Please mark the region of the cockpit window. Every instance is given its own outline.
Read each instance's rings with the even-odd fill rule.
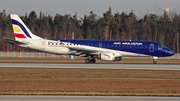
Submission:
[[[158,48],[165,48],[166,46],[162,44],[159,44]]]

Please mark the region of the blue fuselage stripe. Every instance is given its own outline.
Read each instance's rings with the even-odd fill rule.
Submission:
[[[160,44],[159,42],[155,42],[141,41],[120,41],[122,40],[115,41],[99,40],[68,40],[60,39],[61,43],[62,42],[65,42],[73,44],[85,45],[86,46],[99,47],[101,48],[114,50],[119,51],[129,52],[134,53],[147,55],[154,56],[163,57],[168,56],[172,56],[168,54],[167,55],[167,51],[169,51],[173,53],[169,48],[165,47],[162,49],[160,49],[158,48]],[[153,52],[151,48],[152,43],[154,45],[153,50]],[[51,39],[49,40],[54,40],[58,41],[59,39]]]

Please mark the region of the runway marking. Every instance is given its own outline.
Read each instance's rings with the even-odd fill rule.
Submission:
[[[21,96],[17,95],[19,96],[11,95],[13,96],[9,95],[5,95],[7,96],[0,96],[0,100],[5,101],[22,101],[20,100],[27,101],[179,101],[180,97],[149,97],[133,96],[36,96],[38,95],[34,96],[30,95],[26,96],[25,95]]]
[[[123,69],[140,70],[180,70],[180,65],[169,65],[163,64],[165,65],[159,64],[160,65],[156,64],[157,65],[151,64],[59,64],[55,63],[57,64],[51,63],[0,63],[0,67],[12,67],[29,68],[70,68],[79,69],[77,68],[82,69]]]
[[[165,80],[170,81],[179,81],[180,79],[172,79],[174,78],[169,79],[165,79],[151,78],[76,78],[80,80],[80,79],[83,80],[90,79],[97,80],[95,79],[108,80],[157,80],[160,81],[158,80],[163,81]],[[63,78],[66,79],[72,79],[70,78]],[[76,79],[75,77],[74,79]]]

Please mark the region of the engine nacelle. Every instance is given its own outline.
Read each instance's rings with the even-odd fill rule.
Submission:
[[[122,58],[120,54],[118,54],[107,52],[103,52],[100,54],[100,58],[101,60],[110,61],[121,61],[121,57]]]

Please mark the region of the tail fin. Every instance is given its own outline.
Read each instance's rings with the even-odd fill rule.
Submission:
[[[12,21],[12,25],[14,34],[15,40],[28,39],[42,39],[42,38],[37,36],[33,34],[23,22],[19,17],[18,15],[14,14],[10,14],[11,19]]]

